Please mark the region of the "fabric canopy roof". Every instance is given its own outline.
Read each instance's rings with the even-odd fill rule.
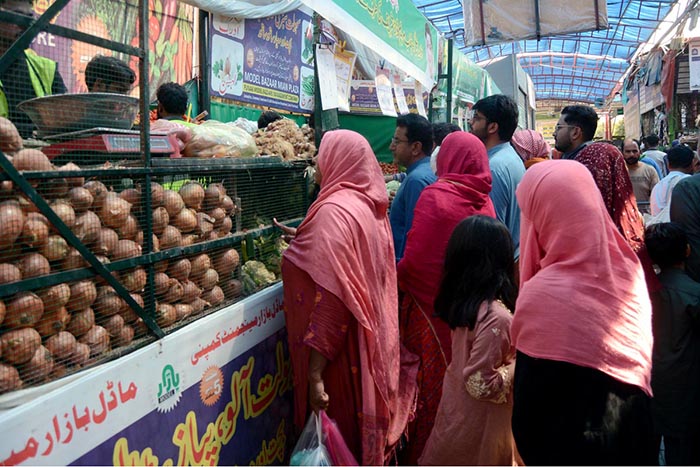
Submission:
[[[535,86],[537,99],[556,99],[594,103],[600,103],[613,98],[616,86],[630,65],[630,61],[641,44],[647,41],[678,0],[607,0],[609,29],[605,30],[555,36],[536,40],[525,40],[488,46],[464,47],[464,23],[462,0],[412,0],[416,6],[446,38],[455,39],[455,45],[472,60],[480,64],[486,64],[491,59],[510,54],[517,54],[520,64],[531,77]]]

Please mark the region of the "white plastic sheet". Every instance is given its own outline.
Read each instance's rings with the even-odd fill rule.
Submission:
[[[180,0],[185,3],[189,4],[209,12],[226,16],[244,18],[263,18],[288,12],[302,6],[302,0],[243,0],[239,1],[223,0]]]

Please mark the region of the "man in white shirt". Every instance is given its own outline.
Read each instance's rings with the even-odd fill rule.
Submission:
[[[696,160],[694,152],[688,147],[684,145],[680,145],[669,150],[667,157],[669,169],[669,173],[655,185],[651,193],[650,202],[651,218],[647,218],[646,225],[663,222],[670,222],[670,206],[673,189],[680,180],[687,177],[692,174],[696,165]]]

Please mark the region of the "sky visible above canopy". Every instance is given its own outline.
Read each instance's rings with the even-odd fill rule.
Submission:
[[[521,65],[531,77],[535,86],[537,99],[557,99],[592,103],[608,101],[613,98],[616,86],[627,70],[639,46],[648,40],[667,16],[678,0],[607,0],[607,8],[609,28],[605,30],[562,35],[543,38],[484,46],[464,47],[464,25],[463,4],[462,0],[412,0],[414,4],[446,38],[455,40],[455,46],[475,62],[485,66],[490,59],[517,53]],[[688,4],[687,0],[679,1]]]

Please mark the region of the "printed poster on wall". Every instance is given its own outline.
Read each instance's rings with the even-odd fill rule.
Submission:
[[[356,53],[336,47],[334,55],[335,59],[335,69],[337,82],[338,102],[338,109],[342,111],[349,111],[349,91],[356,57]]]
[[[287,13],[259,19],[240,19],[214,15],[211,25],[210,55],[211,59],[211,95],[294,112],[309,113],[313,110],[314,92],[313,48],[313,29],[310,16],[299,9]]]
[[[397,115],[394,104],[394,97],[393,99],[391,72],[388,68],[383,68],[376,66],[375,79],[376,93],[379,104],[379,107],[383,115],[396,117]]]
[[[326,110],[338,108],[338,87],[335,68],[335,59],[332,50],[327,46],[318,44],[316,48],[316,64],[319,76],[319,87],[322,109]]]
[[[360,114],[381,115],[382,112],[377,97],[375,90],[376,86],[375,81],[371,80],[352,80],[350,91],[350,112]]]
[[[410,112],[406,101],[401,77],[399,73],[395,73],[393,78],[394,94],[398,110],[398,113],[402,115],[407,114]]]
[[[286,462],[292,432],[291,365],[286,344],[281,284],[277,284],[246,299],[198,320],[156,342],[97,368],[72,381],[20,406],[0,413],[0,464],[7,465],[280,465]]]
[[[689,67],[690,79],[689,86],[691,91],[700,90],[700,40],[694,39],[689,42]]]

